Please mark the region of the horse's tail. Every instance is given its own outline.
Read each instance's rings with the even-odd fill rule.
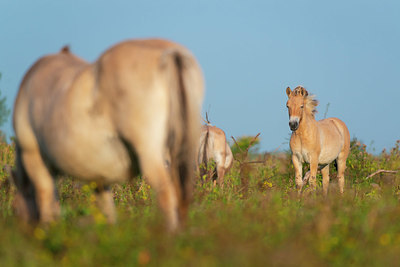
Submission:
[[[189,52],[182,48],[175,48],[166,52],[164,56],[164,63],[166,63],[166,71],[170,86],[170,117],[168,123],[169,127],[167,145],[171,163],[170,167],[172,179],[177,193],[179,206],[178,214],[183,221],[186,217],[188,205],[191,199],[191,194],[196,163],[196,157],[200,135],[201,117],[201,105],[203,97],[203,77],[199,66],[194,58]]]
[[[209,127],[207,124],[206,129],[207,129],[201,144],[199,159],[201,159],[201,165],[199,169],[201,179],[203,179],[203,176],[207,173],[208,167],[208,160],[207,153],[208,155],[209,137]]]

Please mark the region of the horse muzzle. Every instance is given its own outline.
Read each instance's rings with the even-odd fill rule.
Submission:
[[[292,131],[296,131],[298,129],[299,125],[299,121],[297,118],[295,119],[292,120],[292,118],[289,122],[289,126],[291,130]]]

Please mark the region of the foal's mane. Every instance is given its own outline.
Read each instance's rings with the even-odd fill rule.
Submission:
[[[319,101],[314,98],[317,96],[313,95],[309,95],[307,91],[304,87],[300,86],[297,86],[293,91],[294,95],[302,94],[301,93],[301,91],[303,91],[304,99],[304,104],[306,108],[305,110],[314,117],[315,117],[315,113],[317,113],[317,111],[316,107],[318,106],[319,102]]]

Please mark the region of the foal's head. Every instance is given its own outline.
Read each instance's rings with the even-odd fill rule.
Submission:
[[[289,125],[292,132],[297,130],[302,119],[304,115],[308,114],[314,117],[316,111],[315,107],[318,105],[318,101],[314,99],[314,96],[310,96],[305,88],[301,86],[297,86],[293,91],[287,86],[286,93],[288,97],[287,106],[289,114]]]

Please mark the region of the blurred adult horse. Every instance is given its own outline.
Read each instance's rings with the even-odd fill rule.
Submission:
[[[18,191],[16,198],[17,212],[26,220],[49,222],[55,220],[59,213],[59,207],[55,191],[53,176],[60,173],[67,174],[86,181],[97,182],[97,197],[100,207],[110,222],[115,221],[115,208],[110,188],[111,184],[125,181],[141,172],[156,192],[160,208],[165,215],[170,230],[175,230],[184,222],[191,194],[191,183],[200,132],[200,112],[203,95],[203,79],[199,65],[187,49],[175,43],[160,39],[124,41],[107,50],[92,65],[74,55],[65,47],[58,53],[42,57],[29,69],[20,86],[14,109],[13,121],[16,137],[16,170],[14,178]],[[170,168],[165,168],[165,157],[171,158]]]
[[[340,192],[343,193],[344,189],[344,174],[346,163],[350,148],[350,135],[347,127],[344,122],[337,118],[329,118],[318,121],[315,120],[316,107],[319,102],[313,98],[315,97],[309,94],[305,88],[298,86],[292,91],[288,86],[286,93],[288,97],[287,106],[289,114],[289,125],[292,132],[290,142],[290,146],[292,153],[292,160],[295,170],[295,181],[300,193],[304,182],[302,178],[302,162],[310,163],[310,174],[309,183],[311,188],[315,190],[317,169],[320,168],[323,176],[323,193],[327,196],[329,183],[329,164],[336,159],[338,171],[338,180]]]

